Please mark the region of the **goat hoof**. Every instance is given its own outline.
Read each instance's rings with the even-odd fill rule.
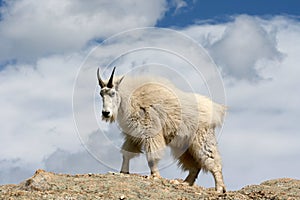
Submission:
[[[184,180],[184,184],[191,186],[195,185],[194,184],[194,181],[192,181],[187,178]]]
[[[220,186],[216,187],[217,194],[218,193],[223,194],[221,193],[226,193],[226,189],[225,186]]]
[[[146,175],[145,178],[150,179],[155,179],[162,178],[159,173],[151,173],[151,175]]]
[[[185,181],[181,183],[186,186],[193,186],[193,184],[188,183],[190,182]]]
[[[152,172],[151,177],[156,178],[161,178],[160,174],[158,173],[153,173]]]

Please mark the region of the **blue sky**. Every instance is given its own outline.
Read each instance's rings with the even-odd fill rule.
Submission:
[[[0,184],[17,183],[29,177],[39,168],[61,173],[105,173],[110,170],[118,171],[120,166],[120,156],[118,148],[122,141],[118,128],[101,122],[97,113],[100,106],[99,97],[94,94],[99,89],[95,83],[95,69],[99,66],[104,66],[111,62],[118,64],[117,74],[126,73],[130,67],[154,63],[173,67],[200,92],[208,93],[199,78],[195,77],[192,71],[186,69],[182,60],[165,52],[143,51],[131,51],[141,47],[150,47],[167,48],[180,55],[184,55],[194,62],[200,62],[198,54],[209,55],[217,65],[225,91],[221,91],[217,99],[229,107],[219,141],[220,151],[223,159],[225,183],[230,190],[237,189],[249,184],[257,184],[268,179],[284,177],[299,178],[300,158],[300,139],[298,122],[300,114],[299,95],[299,64],[300,40],[300,1],[234,0],[219,1],[211,0],[202,1],[164,0],[142,1],[138,0],[126,1],[104,1],[92,0],[87,2],[72,0],[35,1],[25,0],[4,2],[0,0],[0,111],[0,147]],[[126,31],[143,27],[160,27],[173,29],[200,45],[202,50],[192,48],[191,41],[177,38],[176,34],[146,35],[142,38],[134,38],[140,34],[126,35]],[[162,176],[169,178],[183,178],[186,174],[177,169],[176,165],[172,165],[168,168],[162,169]],[[82,146],[82,141],[101,159],[106,159],[115,166],[111,170],[99,162]],[[212,175],[201,174],[196,183],[207,187],[213,187]],[[146,169],[143,157],[134,161],[133,168],[137,173]],[[84,63],[89,66],[86,70],[87,76],[82,76],[83,90],[75,87],[80,77]],[[78,124],[74,124],[74,113],[80,114],[83,131],[78,134]],[[99,129],[103,129],[110,142],[103,142]],[[72,105],[74,98],[79,101],[75,111]],[[101,41],[107,41],[106,46],[102,45],[93,51]],[[78,92],[78,96],[74,97],[73,90]],[[169,162],[169,157],[161,163]]]
[[[187,26],[204,21],[204,22],[209,21],[212,23],[223,22],[230,20],[232,16],[237,15],[244,14],[256,16],[266,17],[270,17],[276,15],[284,15],[299,16],[300,12],[299,8],[300,6],[300,2],[296,0],[288,0],[284,1],[280,0],[242,0],[244,1],[236,0],[228,0],[224,1],[220,0],[188,0],[184,6],[180,10],[176,11],[176,5],[171,6],[169,10],[161,20],[159,20],[156,26],[161,27],[183,27]]]

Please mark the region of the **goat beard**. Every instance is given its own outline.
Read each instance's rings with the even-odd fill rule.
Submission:
[[[110,117],[109,118],[105,117],[102,115],[102,119],[103,121],[111,123],[115,122],[115,116],[113,115]]]

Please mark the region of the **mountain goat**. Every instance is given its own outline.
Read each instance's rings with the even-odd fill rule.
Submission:
[[[211,172],[215,181],[215,188],[217,192],[225,192],[225,186],[223,180],[221,159],[217,147],[217,143],[215,135],[215,127],[221,125],[225,112],[225,107],[213,102],[207,98],[198,94],[184,92],[177,88],[171,83],[165,79],[155,77],[114,77],[115,67],[108,81],[104,81],[100,78],[99,69],[97,71],[97,76],[99,84],[101,88],[100,94],[103,102],[102,115],[102,119],[108,122],[112,122],[117,121],[122,130],[125,137],[125,141],[122,147],[123,160],[121,169],[121,173],[129,173],[129,163],[130,159],[142,152],[145,152],[148,163],[152,176],[159,176],[158,163],[162,156],[162,152],[167,145],[170,147],[172,154],[178,161],[178,165],[184,170],[190,172],[185,180],[189,185],[193,185],[201,169]]]

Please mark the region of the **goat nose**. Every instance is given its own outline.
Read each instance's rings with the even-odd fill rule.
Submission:
[[[102,115],[105,117],[109,117],[110,113],[109,111],[102,111]]]

